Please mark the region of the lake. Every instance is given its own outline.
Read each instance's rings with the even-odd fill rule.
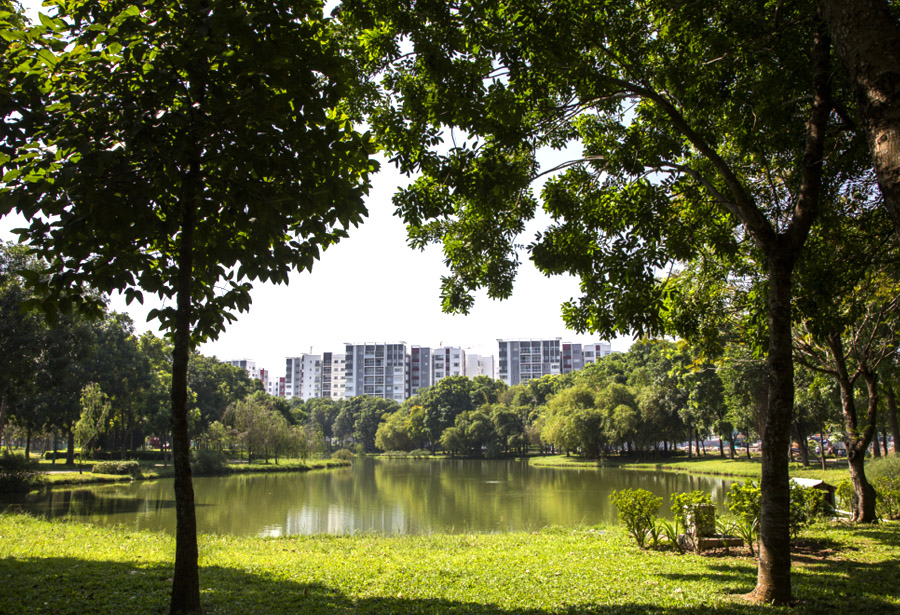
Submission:
[[[669,516],[669,494],[699,489],[710,493],[721,510],[731,480],[654,471],[638,471],[613,468],[571,469],[535,468],[520,460],[387,460],[366,458],[355,461],[351,468],[308,472],[241,475],[193,479],[199,532],[239,535],[275,536],[301,534],[372,532],[387,534],[415,534],[536,530],[549,525],[570,526],[617,523],[616,512],[608,498],[613,489],[644,488],[665,498],[658,514]],[[58,488],[37,494],[0,500],[0,511],[11,507],[49,518],[67,518],[104,525],[122,525],[138,529],[160,530],[175,533],[175,512],[172,479],[90,487]]]

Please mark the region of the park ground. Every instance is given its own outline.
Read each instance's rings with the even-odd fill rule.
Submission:
[[[745,550],[679,555],[672,551],[641,551],[620,527],[547,528],[535,533],[461,534],[419,536],[331,535],[261,538],[203,535],[199,537],[202,597],[206,615],[325,613],[523,615],[603,613],[632,615],[710,613],[737,615],[775,612],[795,615],[848,614],[884,615],[900,613],[900,523],[854,527],[841,523],[821,523],[806,530],[793,546],[793,606],[785,609],[750,604],[740,596],[754,588],[757,562]],[[0,612],[13,614],[160,614],[167,613],[175,540],[167,534],[98,527],[72,522],[49,522],[18,514],[0,514]]]

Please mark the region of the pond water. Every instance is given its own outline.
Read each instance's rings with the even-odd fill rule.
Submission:
[[[199,532],[240,535],[340,534],[362,532],[413,534],[534,530],[550,525],[571,526],[618,522],[609,498],[611,491],[627,488],[645,488],[665,498],[659,514],[668,515],[669,494],[699,489],[710,493],[721,509],[731,480],[651,471],[631,471],[614,468],[566,469],[533,468],[524,460],[397,460],[361,459],[350,468],[299,473],[242,475],[193,479]],[[0,499],[0,510],[16,509],[51,518],[69,518],[93,523],[174,532],[175,512],[172,479],[115,485],[50,490],[25,497]]]

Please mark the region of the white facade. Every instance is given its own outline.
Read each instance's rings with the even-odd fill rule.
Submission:
[[[346,354],[340,353],[329,353],[323,353],[321,384],[321,396],[335,400],[345,399],[346,385]]]
[[[466,353],[461,347],[442,347],[437,349],[433,350],[431,359],[432,363],[432,384],[436,384],[440,380],[445,377],[452,376],[462,376],[466,375]]]
[[[475,378],[476,376],[483,375],[493,379],[495,378],[495,364],[493,356],[486,356],[466,353],[466,370],[465,375],[470,378]]]
[[[498,340],[499,352],[499,378],[511,386],[547,375],[553,375],[561,373],[560,358],[561,338],[546,340]]]
[[[228,360],[223,362],[243,369],[251,379],[259,379],[259,372],[254,361],[246,359],[240,359],[238,360]]]
[[[321,355],[303,354],[297,357],[286,357],[285,382],[285,398],[300,398],[306,400],[321,396],[322,386],[322,359]]]

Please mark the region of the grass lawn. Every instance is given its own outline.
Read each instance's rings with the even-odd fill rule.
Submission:
[[[687,615],[691,613],[750,614],[765,612],[817,615],[827,612],[883,615],[900,613],[899,575],[900,523],[857,528],[824,524],[811,528],[795,546],[793,582],[795,607],[772,609],[746,603],[739,597],[755,585],[756,563],[752,557],[716,553],[702,556],[639,550],[620,528],[550,528],[534,533],[436,535],[415,537],[365,535],[294,537],[271,539],[200,535],[202,603],[207,614],[326,614],[339,613],[519,615],[575,614]],[[0,514],[0,612],[8,614],[166,614],[175,542],[169,535],[62,522],[48,522],[17,514]]]
[[[531,457],[529,461],[531,465],[538,467],[576,467],[581,468],[603,466],[642,470],[658,470],[746,478],[759,479],[761,471],[761,461],[759,457],[748,459],[744,457],[732,459],[709,456],[690,459],[682,457],[643,461],[622,461],[610,459],[600,461],[562,455],[541,457]],[[827,470],[822,470],[820,466],[812,465],[805,469],[799,462],[790,462],[790,475],[796,477],[823,479],[832,485],[850,477],[845,461],[829,463]]]
[[[42,461],[38,467],[44,473],[42,478],[46,485],[96,484],[131,481],[133,477],[126,475],[93,474],[90,470],[94,462],[88,459],[82,466],[83,473],[78,472],[78,463],[72,467],[59,462],[55,466],[51,466],[49,461]],[[333,459],[279,459],[278,465],[272,460],[267,464],[262,461],[255,461],[251,463],[229,463],[227,474],[250,473],[290,472],[339,467],[349,465],[349,462]],[[174,476],[171,464],[164,466],[156,462],[141,462],[141,469],[144,479],[164,478]]]

